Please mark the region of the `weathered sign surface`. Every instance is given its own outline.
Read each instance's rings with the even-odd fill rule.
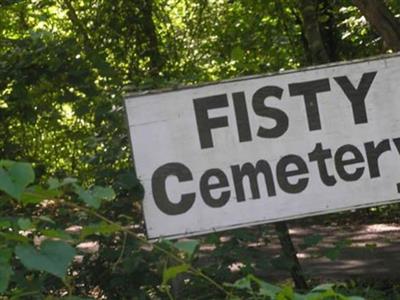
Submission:
[[[242,78],[226,82],[145,95],[127,96],[125,101],[136,169],[145,189],[144,212],[148,238],[175,238],[246,226],[393,202],[400,198],[400,54],[390,56],[271,75]]]

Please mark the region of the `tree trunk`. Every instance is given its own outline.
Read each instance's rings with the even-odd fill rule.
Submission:
[[[388,47],[395,51],[400,51],[400,23],[393,15],[385,4],[383,0],[353,0],[354,4],[358,7],[361,12],[377,33],[379,33]]]
[[[299,0],[299,8],[302,16],[303,22],[303,27],[304,33],[307,43],[307,47],[311,55],[311,64],[320,64],[329,62],[329,57],[325,48],[322,37],[320,31],[318,19],[317,8],[317,2],[314,0]]]
[[[155,24],[153,20],[153,0],[144,0],[142,7],[143,19],[142,23],[144,35],[147,37],[148,49],[146,54],[149,58],[150,62],[150,75],[153,77],[158,77],[163,64],[162,57],[159,51],[158,39]]]
[[[294,246],[290,236],[288,228],[286,222],[275,222],[275,228],[278,235],[282,249],[284,257],[289,260],[291,264],[290,269],[291,276],[294,282],[297,289],[303,290],[307,290],[308,288],[301,266],[297,257],[297,252]]]

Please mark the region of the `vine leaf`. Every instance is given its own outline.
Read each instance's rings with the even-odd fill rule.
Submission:
[[[7,263],[0,263],[0,293],[2,293],[6,291],[7,290],[10,279],[10,278],[13,273],[11,266]]]
[[[0,190],[1,190],[19,201],[25,189],[28,185],[34,181],[35,177],[34,172],[32,166],[28,163],[14,162],[4,161],[0,161]]]
[[[185,252],[191,258],[197,249],[199,244],[199,241],[197,240],[182,240],[184,241],[179,241],[174,244],[174,247],[181,251]]]
[[[15,249],[15,253],[19,258],[24,266],[28,269],[47,272],[61,278],[65,277],[68,267],[76,253],[75,249],[71,246],[61,241],[46,240],[42,243],[39,251],[30,245],[17,245]]]
[[[2,293],[6,291],[7,290],[11,275],[13,274],[13,271],[9,263],[10,260],[12,255],[12,251],[11,250],[6,248],[7,249],[0,249],[0,293]]]
[[[163,285],[167,284],[169,280],[176,278],[176,276],[189,270],[190,266],[189,264],[180,264],[182,265],[173,266],[168,268],[164,270],[163,275]]]
[[[96,186],[91,189],[92,190],[87,190],[83,189],[80,185],[74,184],[75,192],[78,194],[79,198],[89,206],[94,208],[97,209],[99,208],[103,200],[108,201],[110,201],[114,199],[116,195],[113,189],[109,187],[104,187]]]

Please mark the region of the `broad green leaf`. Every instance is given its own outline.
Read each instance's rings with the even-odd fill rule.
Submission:
[[[12,269],[9,263],[10,260],[12,256],[12,250],[7,248],[3,249],[0,249],[0,294],[7,290],[10,278],[13,273]]]
[[[0,229],[8,228],[11,227],[11,222],[7,220],[1,219],[0,220]]]
[[[57,197],[60,196],[60,192],[56,190],[47,190],[41,187],[42,186],[35,185],[37,186],[32,186],[26,189],[21,196],[21,202],[24,204],[36,204],[42,202],[43,200],[52,199]]]
[[[189,257],[193,257],[192,256],[196,250],[199,244],[199,241],[197,240],[185,240],[183,241],[179,241],[174,244],[174,247],[181,251],[185,252]]]
[[[169,281],[170,280],[176,278],[176,276],[189,270],[190,266],[189,264],[180,264],[182,265],[174,266],[170,267],[164,270],[163,275],[163,284],[167,284]]]
[[[325,291],[331,289],[333,289],[335,285],[335,284],[328,283],[326,284],[322,284],[315,287],[310,291],[312,292]]]
[[[306,296],[296,293],[293,293],[293,300],[305,300],[307,299]]]
[[[7,248],[2,248],[4,249],[0,249],[0,264],[4,264],[8,263],[12,256],[12,250]]]
[[[32,228],[33,226],[33,225],[30,219],[24,218],[19,218],[17,221],[17,223],[20,229],[23,230],[27,230]]]
[[[15,162],[16,161],[6,160],[0,160],[0,168],[2,168],[2,167],[7,169],[11,167]]]
[[[50,190],[57,189],[60,187],[70,184],[76,183],[77,181],[77,179],[68,177],[61,180],[61,181],[56,178],[49,178],[47,184],[48,182],[49,188]]]
[[[132,189],[139,185],[140,183],[135,173],[131,172],[126,172],[128,173],[120,174],[117,179],[117,183],[123,188],[128,190],[131,189]]]
[[[251,290],[251,280],[248,276],[243,278],[242,278],[234,282],[231,286],[238,289],[242,289]]]
[[[17,199],[19,197],[19,193],[11,179],[8,173],[2,168],[0,168],[0,190]]]
[[[58,238],[66,241],[70,241],[74,239],[69,234],[62,230],[54,229],[46,229],[48,230],[43,230],[41,231],[44,236],[54,238]]]
[[[97,224],[92,224],[87,226],[82,229],[80,237],[83,239],[88,236],[91,235],[95,234],[106,235],[106,236],[112,234],[121,230],[120,226],[116,224],[110,224],[103,222],[101,222]]]
[[[328,289],[323,291],[312,292],[306,295],[306,299],[309,300],[332,299],[347,299],[339,296],[341,295],[337,293],[332,289]]]
[[[13,271],[10,265],[9,264],[1,263],[0,264],[0,294],[6,291],[8,287],[11,275],[13,274]]]
[[[0,189],[15,199],[20,200],[22,194],[24,190],[29,184],[33,182],[35,177],[34,172],[32,166],[28,163],[14,162],[16,163],[8,163],[6,170],[4,167],[0,167]]]
[[[109,201],[115,198],[115,193],[113,189],[108,187],[104,187],[96,186],[91,190],[85,190],[81,187],[80,186],[75,184],[74,187],[76,192],[81,200],[85,202],[87,205],[97,209],[100,207],[102,200]]]
[[[14,183],[20,187],[24,188],[29,184],[33,182],[35,178],[35,175],[32,166],[28,163],[17,162],[11,166],[8,170],[9,173]]]
[[[19,242],[24,243],[28,242],[29,240],[28,238],[24,236],[19,234],[20,233],[10,232],[0,232],[0,237],[1,237],[7,240]]]
[[[78,194],[79,198],[83,201],[89,206],[96,208],[96,209],[100,207],[101,202],[100,200],[95,198],[90,192],[90,191],[85,190],[81,187],[78,185],[74,185],[75,192]]]
[[[108,187],[95,186],[92,191],[93,196],[99,199],[109,201],[114,199],[116,195],[115,194],[114,190],[112,188]]]
[[[278,300],[294,299],[295,294],[292,287],[288,285],[285,285],[281,290],[275,297]]]
[[[28,269],[47,272],[61,278],[65,277],[67,269],[76,253],[74,248],[66,243],[61,241],[46,240],[41,245],[39,251],[30,245],[17,245],[15,249],[15,253],[19,258],[24,266]]]
[[[258,284],[259,288],[259,293],[260,295],[270,297],[271,299],[275,299],[275,295],[281,291],[281,288],[278,287],[268,283],[258,278],[253,275],[248,275],[249,278],[253,281]]]
[[[49,178],[47,182],[48,184],[49,189],[57,189],[60,185],[60,183],[58,179],[56,178]]]
[[[41,221],[53,224],[56,224],[54,220],[53,220],[49,217],[45,215],[41,215],[43,216],[39,216],[37,219],[41,220]]]
[[[165,246],[171,248],[175,247],[174,246],[174,243],[172,241],[160,238],[162,239],[159,240],[159,243],[161,246]]]

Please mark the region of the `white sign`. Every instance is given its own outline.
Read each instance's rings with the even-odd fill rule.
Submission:
[[[267,76],[259,76],[159,93],[125,97],[125,102],[136,168],[145,190],[144,213],[147,232],[150,239],[188,236],[252,225],[352,209],[397,201],[400,194],[400,54],[386,57],[319,67]]]

